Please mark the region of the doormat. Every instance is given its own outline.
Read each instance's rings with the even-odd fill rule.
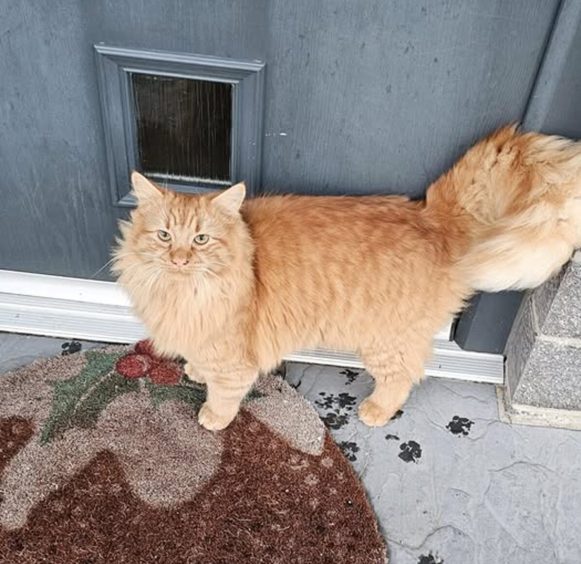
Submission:
[[[0,376],[0,563],[127,563],[334,562],[373,563],[386,562],[386,548],[363,489],[347,460],[332,440],[312,407],[277,375],[261,377],[235,421],[224,431],[213,433],[197,425],[196,414],[205,396],[205,388],[186,380],[180,363],[156,358],[145,341],[134,347],[108,347],[37,361],[17,371]]]

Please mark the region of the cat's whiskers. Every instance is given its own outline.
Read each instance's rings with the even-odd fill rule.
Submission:
[[[133,280],[141,286],[146,286],[149,290],[153,284],[153,279],[158,279],[160,274],[160,270],[155,263],[151,262],[146,263],[142,262],[135,262],[123,267],[123,276],[126,281]]]
[[[196,269],[194,272],[198,274],[200,274],[209,275],[214,277],[218,277],[218,275],[214,272],[208,269],[204,268],[202,269]]]
[[[92,279],[96,276],[112,263],[112,262],[130,255],[131,253],[119,253],[114,256],[101,267],[94,273],[90,276],[90,279]]]

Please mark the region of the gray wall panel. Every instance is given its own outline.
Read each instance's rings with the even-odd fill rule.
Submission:
[[[0,66],[0,268],[90,277],[106,262],[118,212],[113,206],[109,189],[92,44],[102,42],[122,46],[265,60],[267,64],[263,160],[263,186],[266,190],[333,193],[405,192],[416,196],[476,138],[504,122],[522,117],[558,4],[557,0],[490,0],[411,2],[406,1],[298,0],[180,0],[54,1],[29,0],[21,2],[0,1]]]
[[[404,192],[418,195],[473,141],[499,124],[522,117],[556,8],[556,2],[483,1],[453,2],[274,2],[270,26],[274,31],[269,45],[264,166],[264,184],[268,189],[309,192]]]
[[[554,133],[581,140],[581,27],[579,17],[581,10],[581,2],[577,1],[577,30],[571,43],[566,45],[566,53],[560,67],[560,72],[545,116],[540,127],[548,133]]]

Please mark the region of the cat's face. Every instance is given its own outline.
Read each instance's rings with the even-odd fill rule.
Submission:
[[[245,193],[244,184],[239,184],[217,195],[185,195],[160,188],[138,173],[133,173],[132,181],[139,205],[133,214],[131,223],[124,228],[124,240],[118,253],[119,258],[129,252],[134,269],[140,264],[151,269],[158,269],[163,275],[179,277],[195,275],[216,276],[230,263],[236,242],[232,240],[234,235],[236,224],[242,222],[239,212]],[[119,260],[119,269],[122,274],[124,261]]]

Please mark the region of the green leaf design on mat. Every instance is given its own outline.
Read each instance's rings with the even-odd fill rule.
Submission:
[[[88,351],[86,355],[86,364],[79,374],[65,381],[55,383],[53,400],[51,412],[43,427],[40,438],[41,444],[47,444],[68,429],[76,427],[87,428],[94,426],[100,414],[111,401],[122,394],[138,390],[140,384],[135,380],[129,380],[118,374],[114,370],[115,361],[122,355],[118,353],[107,353],[96,351]]]
[[[176,400],[183,401],[189,405],[197,412],[206,399],[206,387],[199,384],[194,384],[180,383],[176,385],[156,385],[147,380],[145,386],[149,392],[153,404],[156,408],[165,401],[172,400]],[[247,395],[244,401],[246,402],[263,397],[265,395],[253,388]]]
[[[198,410],[206,398],[206,387],[196,384],[189,384],[181,383],[174,385],[156,385],[147,380],[144,387],[149,391],[152,403],[154,407],[158,407],[162,403],[169,400],[176,400],[183,401],[195,409]]]

